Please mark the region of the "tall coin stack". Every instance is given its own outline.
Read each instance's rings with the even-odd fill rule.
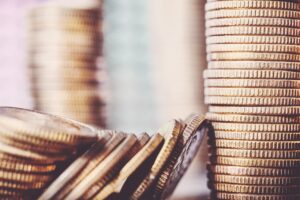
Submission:
[[[205,82],[205,102],[210,106],[206,117],[212,121],[215,131],[209,135],[210,152],[209,175],[209,186],[212,191],[212,199],[277,200],[300,199],[300,97],[300,72],[300,38],[300,3],[289,1],[274,0],[270,1],[248,0],[234,1],[230,0],[208,0],[206,7],[206,34],[208,69],[204,72]]]
[[[103,80],[101,76],[102,70],[99,70],[99,60],[101,51],[100,18],[100,12],[101,10],[99,5],[70,5],[58,5],[58,3],[52,3],[33,8],[30,13],[28,18],[29,34],[28,38],[29,44],[29,64],[31,68],[33,85],[32,92],[35,99],[36,108],[45,112],[59,115],[80,121],[85,123],[97,125],[101,127],[105,126],[104,119],[104,99],[99,95],[101,85],[99,79]]]

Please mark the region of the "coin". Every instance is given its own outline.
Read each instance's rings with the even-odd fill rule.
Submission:
[[[216,79],[217,78],[238,78],[245,79],[243,78],[258,79],[297,79],[297,81],[300,77],[297,73],[298,72],[281,71],[269,70],[244,70],[240,69],[228,70],[223,69],[225,70],[205,70],[204,73],[204,78],[212,78]]]
[[[150,156],[163,144],[163,137],[159,134],[155,134],[150,140],[133,158],[122,168],[117,177],[116,177],[99,192],[94,198],[95,199],[105,199],[110,195],[113,193],[119,193],[121,188],[120,186],[124,183],[124,181],[136,171],[148,158]]]
[[[299,10],[300,8],[300,7],[297,3],[293,2],[272,1],[216,1],[214,2],[208,2],[205,6],[205,11],[213,10],[226,9],[239,9],[244,8],[248,9],[253,8],[268,9],[272,9],[291,10]]]
[[[154,188],[153,199],[166,199],[171,196],[182,176],[183,176],[190,164],[196,154],[198,149],[205,134],[208,128],[207,123],[203,116],[197,115],[195,114],[188,117],[184,122],[186,125],[182,132],[174,149],[174,150],[159,176]]]
[[[235,140],[245,140],[264,141],[296,141],[300,139],[300,133],[296,133],[290,132],[292,133],[286,132],[281,132],[283,133],[277,132],[245,132],[225,131],[214,131],[214,133],[212,133],[209,135],[211,138]]]
[[[208,165],[207,168],[210,172],[217,174],[223,174],[241,176],[249,176],[253,177],[258,176],[279,177],[287,177],[285,176],[292,177],[299,177],[300,173],[298,169],[299,168],[272,168],[274,167],[269,168],[259,167],[241,166],[237,166],[219,165]]]
[[[295,116],[300,114],[300,107],[296,106],[282,107],[278,106],[270,107],[245,107],[229,106],[223,107],[225,106],[209,106],[209,112],[215,113],[219,113],[238,114],[242,114],[261,115],[274,115],[291,116]]]
[[[173,150],[180,136],[181,130],[182,129],[181,125],[178,121],[174,120],[168,123],[158,130],[157,132],[163,135],[165,142],[162,147],[162,148],[150,170],[146,176],[142,181],[135,191],[131,197],[131,199],[141,199],[143,195],[147,192],[152,185],[157,179],[160,172],[162,171],[163,167],[167,161],[170,157]]]
[[[271,200],[269,199],[276,200],[298,200],[300,197],[300,195],[263,195],[245,194],[227,193],[221,192],[217,192],[219,193],[214,194],[213,197],[217,196],[215,197],[222,199],[240,200]]]

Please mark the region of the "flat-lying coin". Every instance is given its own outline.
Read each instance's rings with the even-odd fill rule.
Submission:
[[[245,194],[229,193],[219,192],[217,193],[212,195],[213,197],[221,199],[239,200],[276,200],[298,200],[300,197],[300,195],[259,195],[249,194]]]
[[[281,106],[267,107],[253,107],[255,106],[249,107],[227,106],[209,106],[209,112],[216,113],[236,114],[241,114],[260,115],[271,115],[290,116],[296,116],[300,115],[300,107],[298,106],[286,106],[279,107]]]

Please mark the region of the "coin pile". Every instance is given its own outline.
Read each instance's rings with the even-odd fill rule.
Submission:
[[[55,3],[47,4],[35,7],[31,10],[28,16],[28,38],[29,64],[32,75],[32,92],[37,109],[48,113],[55,114],[102,127],[105,127],[104,105],[105,101],[103,97],[104,91],[99,87],[104,84],[99,81],[104,80],[102,71],[98,65],[101,54],[101,32],[100,23],[101,11],[100,6],[96,6],[86,7],[83,1],[83,5],[71,5],[72,7]]]
[[[71,120],[27,110],[14,108],[0,108],[0,198],[15,199],[102,199],[165,199],[170,196],[195,156],[204,135],[209,127],[204,117],[195,114],[191,115],[184,121],[171,120],[159,129],[156,134],[149,136],[146,132],[138,135],[108,130],[99,130],[90,126]]]
[[[206,117],[212,121],[215,131],[209,134],[210,153],[209,182],[213,199],[275,200],[300,199],[300,91],[299,87],[300,73],[300,42],[299,38],[300,28],[300,3],[294,1],[272,0],[242,0],[238,1],[226,0],[208,0],[206,7],[206,34],[208,69],[204,72],[205,82],[205,102],[210,106]]]

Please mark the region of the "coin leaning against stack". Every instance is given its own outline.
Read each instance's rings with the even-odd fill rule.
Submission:
[[[31,10],[28,16],[28,26],[29,32],[28,37],[29,49],[29,60],[28,64],[32,75],[32,93],[37,109],[49,113],[55,114],[102,127],[105,126],[104,108],[105,104],[104,93],[101,89],[103,78],[102,70],[98,67],[102,46],[100,20],[101,16],[100,7],[95,7],[87,8],[80,5],[76,7],[68,7],[61,5],[57,5],[52,3],[36,7]]]
[[[211,195],[213,199],[245,199],[270,200],[300,199],[300,174],[299,170],[300,164],[300,141],[298,128],[300,116],[299,99],[300,95],[299,90],[300,49],[299,36],[300,26],[299,22],[300,6],[299,2],[274,0],[270,1],[255,0],[251,1],[208,0],[206,7],[206,34],[208,69],[204,72],[205,84],[205,101],[209,106],[209,111],[206,116],[212,123],[214,130],[209,135],[210,162],[208,166],[209,187],[212,191]]]
[[[137,135],[108,130],[100,130],[76,121],[22,109],[0,107],[0,199],[118,199],[165,199],[169,198],[195,156],[204,136],[210,127],[204,117],[193,113],[185,120],[172,120],[165,124],[154,134],[150,137],[146,132]]]

